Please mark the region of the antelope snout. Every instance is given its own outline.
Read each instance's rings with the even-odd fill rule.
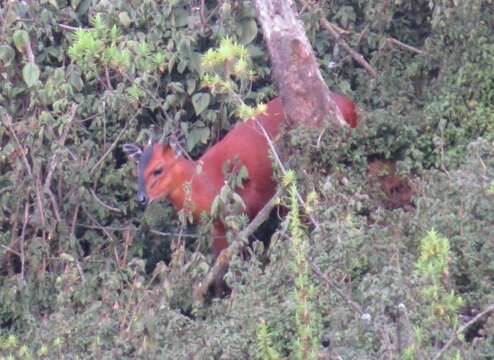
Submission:
[[[144,192],[138,192],[137,199],[141,206],[146,206],[149,200],[147,194]]]

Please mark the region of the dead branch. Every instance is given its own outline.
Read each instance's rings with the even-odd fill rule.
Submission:
[[[21,273],[21,278],[24,282],[25,274],[25,241],[26,231],[29,220],[29,208],[30,206],[28,201],[26,201],[24,212],[24,220],[21,233],[20,245],[20,249]]]
[[[121,211],[120,209],[113,207],[105,203],[98,197],[93,189],[89,189],[90,192],[93,197],[96,201],[98,203],[105,208],[111,211],[117,212],[120,213]]]
[[[399,47],[409,51],[414,52],[420,55],[424,54],[423,50],[421,50],[417,48],[410,45],[404,43],[394,38],[388,38],[387,41],[392,44],[396,45]]]
[[[12,119],[10,115],[6,114],[3,114],[3,118],[4,124],[6,124],[19,149],[27,171],[29,176],[32,178],[32,169],[27,158],[26,153],[23,148],[15,130],[12,123]]]
[[[64,24],[57,24],[60,28],[71,31],[75,31],[83,29],[84,28],[79,27],[75,27]]]
[[[50,161],[44,185],[44,191],[48,191],[51,185],[51,180],[55,170],[58,164],[58,160],[60,153],[61,155],[62,149],[65,144],[66,138],[73,122],[78,105],[73,103],[69,111],[69,120],[65,127],[61,136],[58,142],[60,147],[56,149]]]
[[[5,251],[6,253],[9,252],[19,257],[19,258],[23,255],[17,251],[13,249],[12,248],[2,244],[0,244],[0,248],[1,246]]]
[[[207,26],[207,22],[205,14],[205,0],[200,0],[200,8],[199,12],[201,21],[202,29],[203,31]]]
[[[249,224],[248,226],[237,235],[235,241],[226,248],[222,250],[220,254],[204,280],[194,287],[194,298],[197,300],[202,302],[206,297],[208,290],[211,286],[221,275],[225,273],[233,256],[239,252],[245,239],[252,235],[258,227],[268,219],[272,209],[277,205],[279,197],[281,193],[281,189],[278,189],[274,196],[266,204],[256,216]]]
[[[313,272],[327,284],[332,291],[333,291],[340,297],[353,309],[361,316],[365,314],[364,310],[362,308],[359,304],[354,301],[340,289],[334,283],[329,277],[328,275],[323,273],[317,265],[313,263],[309,264],[311,265]]]
[[[451,346],[457,341],[458,337],[473,325],[479,321],[479,320],[493,312],[494,312],[494,303],[489,305],[485,310],[478,314],[468,322],[461,326],[458,330],[454,332],[448,341],[440,350],[434,357],[433,359],[436,360],[440,359]]]
[[[341,36],[339,32],[335,29],[334,25],[325,19],[321,19],[320,22],[321,26],[325,28],[340,46],[344,48],[352,57],[355,61],[361,65],[373,78],[377,77],[377,71],[367,62],[363,56],[351,48]]]
[[[92,168],[89,173],[93,175],[96,170],[103,162],[106,158],[113,150],[116,146],[118,142],[123,135],[126,131],[128,126],[127,122],[124,127],[117,136],[114,141],[99,160],[98,161]]]

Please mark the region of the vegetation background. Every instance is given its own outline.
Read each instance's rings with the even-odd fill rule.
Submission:
[[[259,244],[254,247],[249,261],[234,260],[226,279],[233,289],[231,297],[198,304],[193,302],[192,287],[210,268],[207,231],[185,224],[165,201],[142,210],[137,206],[135,167],[126,160],[120,145],[136,141],[144,143],[153,129],[167,135],[178,128],[185,134],[187,149],[195,158],[220,139],[237,120],[229,103],[202,86],[202,55],[227,37],[247,48],[253,73],[237,87],[246,103],[265,102],[277,94],[270,80],[269,60],[250,1],[224,1],[158,0],[128,1],[65,0],[7,1],[0,8],[0,359],[172,359],[492,359],[494,354],[494,253],[494,2],[490,0],[360,0],[294,1],[329,86],[357,101],[362,122],[354,132],[330,136],[296,131],[287,136],[293,156],[286,167],[298,170],[285,178],[281,200],[292,212],[277,225],[266,259]],[[412,204],[395,203],[378,186],[382,175],[367,170],[373,160],[392,160],[416,193]],[[319,24],[323,18],[338,26],[340,35],[376,69],[377,77],[369,76]],[[305,209],[297,206],[296,193],[305,198]],[[306,217],[307,213],[320,224],[316,231]],[[89,30],[75,35],[79,26]]]

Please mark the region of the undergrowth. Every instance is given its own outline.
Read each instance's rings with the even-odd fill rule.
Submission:
[[[356,131],[334,134],[325,129],[316,134],[298,130],[284,139],[292,158],[284,165],[296,170],[297,183],[291,182],[279,198],[290,215],[282,217],[267,249],[254,240],[247,260],[235,257],[226,278],[233,292],[228,299],[213,299],[207,304],[194,304],[191,287],[211,269],[207,231],[185,225],[165,201],[140,210],[135,198],[135,169],[126,159],[120,145],[125,142],[145,142],[154,132],[163,138],[178,131],[184,134],[187,149],[194,159],[220,140],[238,119],[252,115],[257,104],[275,97],[266,50],[251,4],[236,1],[206,2],[203,16],[200,1],[115,1],[3,2],[0,11],[0,358],[128,358],[248,359],[253,358],[354,358],[359,359],[490,358],[494,352],[493,282],[494,276],[494,160],[492,0],[430,1],[341,0],[315,3],[295,2],[329,87],[350,96],[359,105],[360,123]],[[367,171],[374,160],[394,163],[413,189],[413,201],[405,208],[383,206]],[[322,17],[339,26],[340,36],[375,68],[379,76],[372,78],[319,25]],[[295,191],[305,202],[304,206],[292,197]]]

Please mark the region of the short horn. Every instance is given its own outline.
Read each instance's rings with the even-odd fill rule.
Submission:
[[[181,155],[185,152],[184,149],[186,141],[184,134],[180,132],[174,132],[169,138],[169,142],[168,142],[170,146],[177,154],[177,155]]]
[[[127,156],[133,160],[138,162],[142,153],[142,150],[138,145],[134,144],[124,144],[122,147],[123,151],[127,154]]]

